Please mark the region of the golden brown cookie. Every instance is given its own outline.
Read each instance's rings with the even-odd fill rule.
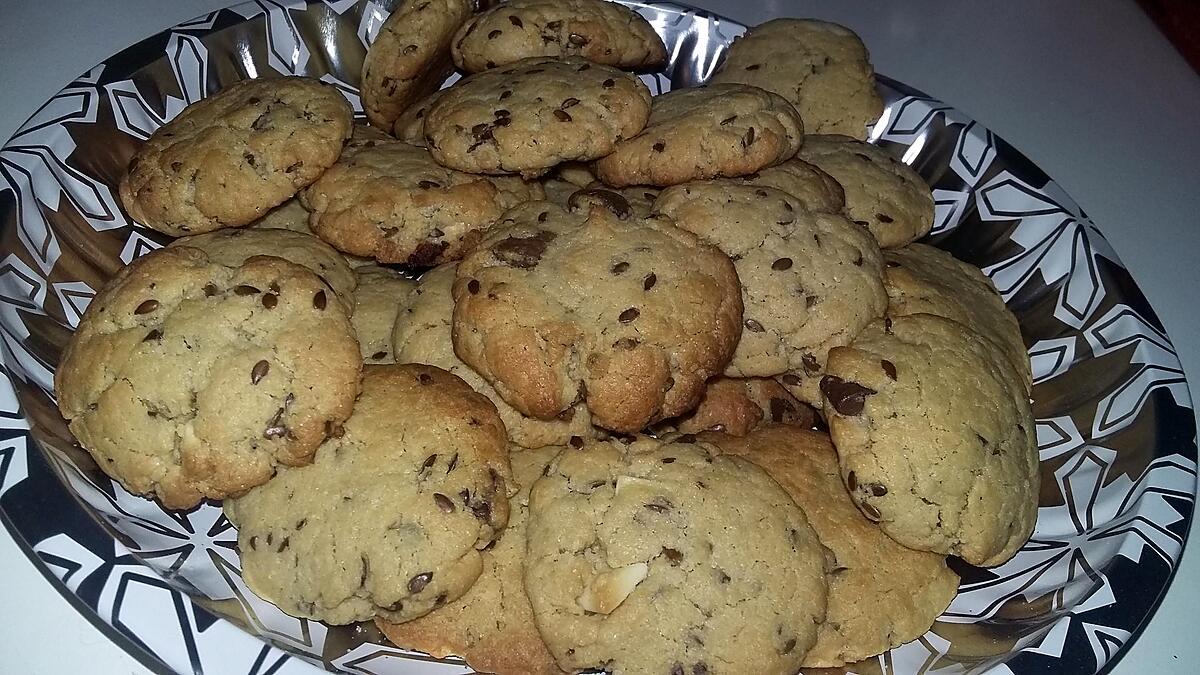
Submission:
[[[434,367],[417,365],[375,365],[364,368],[362,393],[344,427],[336,426],[309,466],[282,471],[272,481],[224,505],[226,515],[237,527],[242,576],[252,591],[291,615],[339,625],[381,616],[394,623],[415,619],[462,596],[482,573],[481,551],[497,538],[508,520],[509,490],[513,488],[502,424],[490,403],[455,376]]]
[[[909,550],[889,538],[880,528],[863,517],[849,497],[841,479],[837,458],[827,434],[768,424],[741,439],[722,434],[704,434],[699,438],[716,444],[724,452],[748,459],[761,467],[786,490],[790,497],[803,509],[822,544],[832,553],[827,616],[818,631],[817,641],[802,663],[805,668],[830,668],[860,661],[912,640],[926,632],[956,594],[959,578],[947,567],[944,555]]]
[[[240,81],[191,105],[159,129],[137,150],[120,182],[120,199],[128,215],[139,223],[173,236],[195,234],[251,223],[296,194],[336,161],[350,133],[352,115],[350,105],[338,89],[310,78],[284,77]]]
[[[502,221],[460,265],[454,289],[454,351],[521,413],[549,420],[583,400],[598,427],[633,433],[651,422],[681,414],[699,402],[705,380],[725,368],[741,328],[741,293],[731,261],[719,250],[664,218],[638,219],[620,194],[590,190],[590,196],[616,210],[583,203],[575,213],[546,202],[527,203],[508,212]]]
[[[804,137],[804,128],[799,115],[791,104],[778,95],[755,87],[727,84],[676,90],[654,97],[649,120],[642,132],[619,143],[612,152],[595,163],[601,181],[611,186],[648,185],[666,186],[710,178],[743,176],[784,161],[795,155]]]
[[[220,265],[199,249],[180,246],[154,251],[128,265],[91,301],[55,373],[55,391],[60,411],[81,445],[89,450],[99,467],[133,493],[156,496],[167,508],[192,508],[204,498],[220,499],[237,495],[267,481],[281,465],[305,465],[332,428],[346,419],[357,394],[361,362],[348,314],[323,281],[303,267],[276,257],[254,257],[237,266]]]
[[[474,0],[403,0],[391,13],[368,50],[363,64],[361,94],[364,110],[371,125],[390,131],[397,117],[416,101],[436,90],[453,69],[450,53],[451,38],[474,10]]]
[[[769,378],[740,378],[718,377],[708,382],[704,395],[696,408],[680,418],[676,426],[680,433],[699,433],[705,431],[718,431],[741,437],[764,423],[784,424],[809,429],[817,420],[816,412],[811,406],[796,399],[780,384]]]
[[[452,54],[456,65],[464,71],[473,73],[510,64],[527,57],[551,57],[578,56],[593,62],[626,69],[659,68],[666,60],[666,50],[662,40],[647,21],[631,9],[620,4],[603,0],[511,0],[477,15],[461,27],[454,37]]]
[[[840,25],[809,19],[780,18],[755,26],[734,40],[722,65],[710,80],[715,83],[727,82],[754,85],[781,94],[797,107],[808,131],[814,134],[844,134],[860,139],[867,138],[867,128],[879,118],[884,104],[875,89],[874,74],[866,47],[855,33]]]
[[[437,657],[460,656],[476,671],[504,675],[558,675],[562,673],[547,650],[536,629],[531,608],[525,595],[523,574],[529,490],[561,448],[545,447],[511,452],[509,456],[514,477],[521,490],[510,499],[509,522],[502,536],[494,546],[482,553],[483,571],[469,591],[457,600],[417,620],[396,625],[377,618],[376,624],[386,637],[399,647],[418,650]]]

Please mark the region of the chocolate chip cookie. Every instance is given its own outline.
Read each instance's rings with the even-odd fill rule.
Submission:
[[[722,451],[750,460],[762,468],[785,489],[791,498],[803,509],[822,544],[832,553],[826,621],[820,626],[816,643],[802,662],[805,668],[832,668],[859,661],[913,640],[926,632],[956,594],[959,578],[947,567],[944,555],[909,550],[887,537],[878,526],[866,520],[851,501],[842,482],[837,457],[827,435],[778,425],[767,425],[740,439],[721,434],[705,434],[700,437],[717,445]]]
[[[641,133],[617,144],[614,150],[596,163],[597,174],[604,183],[614,186],[645,185],[668,186],[701,179],[742,176],[782,162],[794,156],[804,137],[804,128],[796,109],[779,95],[751,86],[725,84],[673,90],[654,98],[648,123]]]
[[[343,252],[373,258],[381,262],[425,266],[458,259],[480,239],[483,229],[491,225],[507,208],[527,200],[542,198],[540,185],[512,177],[482,177],[451,170],[437,164],[426,150],[397,141],[350,146],[336,164],[300,196],[311,213],[313,232]]]
[[[490,403],[455,376],[434,367],[418,365],[370,365],[364,369],[362,394],[345,426],[334,426],[311,465],[282,471],[270,482],[224,505],[226,515],[237,527],[242,576],[251,589],[290,615],[340,624],[380,617],[396,623],[415,619],[462,596],[482,572],[481,550],[496,539],[507,522],[511,479],[503,426]]]
[[[454,351],[521,413],[550,420],[581,400],[591,410],[594,425],[621,432],[635,432],[649,423],[684,413],[698,402],[706,380],[726,367],[741,328],[742,302],[734,264],[715,247],[676,226],[667,218],[638,219],[621,196],[608,190],[578,191],[579,199],[596,200],[569,212],[547,202],[532,202],[511,210],[475,251],[461,262],[454,288]]]
[[[979,334],[993,340],[1020,374],[1028,393],[1032,386],[1031,365],[1017,319],[1007,307],[989,278],[974,266],[958,260],[951,254],[931,246],[915,243],[905,247],[885,252],[885,286],[889,296],[888,315],[895,316],[923,313],[934,314],[958,321]]]
[[[647,217],[651,212],[653,203],[660,192],[660,188],[649,186],[631,186],[623,188],[611,188],[598,181],[593,181],[583,187],[559,178],[549,178],[541,181],[546,194],[546,200],[568,209],[577,208],[587,199],[579,196],[572,200],[573,195],[583,189],[607,190],[618,194],[626,200],[636,217]]]
[[[875,89],[874,74],[866,47],[855,33],[840,25],[809,19],[779,18],[749,29],[744,35],[735,38],[722,65],[710,80],[715,83],[727,82],[754,85],[781,94],[797,107],[809,132],[815,134],[844,134],[860,139],[866,139],[868,127],[880,118],[884,104]]]
[[[415,101],[436,90],[453,69],[450,53],[451,38],[474,11],[474,0],[403,0],[391,13],[368,50],[362,68],[361,96],[364,110],[371,124],[381,129],[391,130],[396,118]]]
[[[883,260],[879,248],[867,232],[839,215],[808,212],[793,195],[775,189],[710,180],[665,189],[654,204],[654,212],[668,215],[681,227],[716,245],[734,260],[742,290],[744,313],[742,336],[725,374],[737,377],[770,376],[796,370],[812,375],[820,372],[830,348],[847,344],[866,324],[883,315],[888,299],[882,283]],[[802,386],[797,392],[802,401],[818,401],[815,380],[806,394]]]
[[[551,57],[578,56],[593,62],[626,69],[656,69],[666,61],[666,49],[661,39],[647,21],[631,9],[617,3],[600,0],[512,0],[475,16],[460,28],[453,41],[453,56],[455,64],[464,71],[473,73],[510,64],[527,57]]]
[[[132,493],[157,497],[166,508],[192,508],[204,498],[220,499],[235,496],[267,481],[280,465],[306,465],[326,435],[349,416],[357,392],[361,362],[348,315],[324,282],[303,267],[276,257],[255,257],[236,267],[213,262],[203,250],[187,247],[171,247],[149,253],[123,269],[90,303],[55,372],[55,391],[59,408],[79,443],[90,451],[98,466]]]
[[[704,431],[719,431],[736,436],[743,436],[764,423],[777,423],[806,428],[812,427],[817,420],[816,413],[812,407],[793,397],[782,385],[769,378],[737,378],[719,377],[709,381],[699,405],[680,419],[676,426],[680,433],[698,433]]]
[[[563,450],[530,495],[525,586],[539,631],[561,668],[570,672],[597,667],[623,673],[795,674],[817,635],[817,626],[825,617],[826,587],[823,550],[803,513],[776,482],[749,461],[721,454],[716,447],[685,435],[673,443],[641,438],[627,448],[617,441],[592,442]]]
[[[171,243],[171,247],[186,246],[204,251],[212,262],[229,267],[237,267],[255,256],[275,256],[305,267],[322,279],[349,310],[354,307],[354,293],[358,281],[344,257],[327,244],[312,235],[283,229],[251,229],[237,228],[181,238]]]
[[[894,158],[879,147],[842,136],[808,136],[799,154],[800,159],[815,165],[835,178],[844,190],[847,213],[852,220],[868,229],[884,249],[903,246],[925,235],[933,227],[934,205],[930,188],[912,168]]]
[[[519,173],[528,178],[535,177],[564,161],[587,161],[609,154],[620,140],[635,136],[644,126],[649,115],[651,96],[645,85],[633,75],[577,57],[557,59],[531,58],[465,78],[442,94],[425,115],[424,130],[430,151],[440,164],[463,171],[490,174]]]
[[[392,347],[392,335],[398,314],[415,286],[415,282],[397,271],[377,265],[367,265],[354,269],[358,284],[354,297],[354,309],[352,320],[360,346],[360,352],[365,362],[375,364],[395,363]]]
[[[178,116],[155,131],[133,156],[119,186],[120,200],[130,218],[174,237],[249,224],[296,194],[336,161],[350,133],[352,115],[349,103],[336,88],[309,78],[284,77],[240,81],[187,107]]]
[[[482,553],[483,571],[473,586],[463,596],[423,617],[406,623],[396,624],[377,619],[376,624],[388,639],[402,648],[419,650],[437,657],[460,656],[477,672],[519,675],[558,675],[562,673],[549,653],[535,627],[532,611],[524,590],[523,570],[525,557],[526,524],[530,488],[562,448],[546,447],[510,452],[511,470],[521,490],[510,500],[509,521],[503,535],[494,546]]]
[[[478,392],[489,398],[495,405],[504,423],[511,442],[522,447],[535,448],[547,445],[566,445],[573,436],[590,438],[594,433],[589,412],[581,402],[571,406],[552,419],[543,420],[525,416],[510,405],[479,375],[459,359],[455,353],[451,334],[454,302],[452,288],[457,273],[457,263],[451,263],[431,270],[422,275],[412,291],[401,303],[392,336],[396,359],[402,362],[424,363],[442,368],[460,377]]]
[[[894,539],[909,548],[959,556],[971,565],[995,566],[1009,559],[1029,538],[1037,515],[1039,467],[1032,413],[1021,376],[994,345],[958,322],[929,314],[916,314],[877,321],[861,333],[850,346],[832,349],[821,386],[825,413],[840,462],[843,478],[860,510]]]

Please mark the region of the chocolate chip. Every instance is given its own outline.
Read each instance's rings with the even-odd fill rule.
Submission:
[[[531,269],[539,263],[549,243],[556,238],[556,234],[548,231],[540,231],[532,236],[510,236],[494,245],[491,250],[496,257],[509,266],[521,269]]]
[[[652,146],[652,150],[660,153],[665,151],[665,143],[661,141],[656,143]]]
[[[631,206],[625,197],[614,191],[597,188],[590,188],[576,191],[568,198],[568,206],[572,211],[580,208],[583,203],[598,205],[608,210],[622,220],[629,218],[633,211]]]
[[[324,290],[320,290],[313,296],[313,307],[319,310],[324,310],[327,305],[327,298]]]
[[[473,295],[480,293],[481,286],[480,282],[476,279],[471,279],[467,285],[468,292]]]
[[[742,144],[743,148],[747,148],[752,145],[755,140],[755,131],[754,127],[750,127],[744,135],[742,139]]]
[[[679,551],[673,548],[663,547],[661,551],[662,555],[670,561],[672,565],[678,566],[683,558],[683,554]]]
[[[151,313],[159,308],[160,304],[157,300],[150,299],[144,301],[137,306],[134,311],[134,314],[141,315]]]
[[[671,457],[661,458],[661,463],[666,464],[671,464],[675,462],[677,458]]]
[[[205,285],[202,289],[206,297],[212,297],[218,293],[217,287],[213,284],[210,283]]]
[[[801,379],[796,375],[790,373],[782,376],[781,380],[785,385],[792,386],[801,386]]]
[[[855,266],[863,266],[863,259],[861,251],[857,253],[856,258],[852,261]]]
[[[568,38],[568,41],[572,44],[576,46],[582,46],[588,44],[589,39],[581,35],[575,33],[571,33]]]
[[[440,188],[441,186],[439,182],[428,180],[422,180],[418,182],[418,187],[421,189],[427,189]]]
[[[668,499],[661,497],[657,497],[649,503],[644,504],[644,508],[659,513],[665,513],[673,509],[673,504]]]
[[[895,262],[890,260],[889,260],[885,262],[885,267],[889,269],[894,268],[901,267],[900,263]]]
[[[615,84],[615,80],[611,78],[602,81],[602,87],[606,89],[614,88]]]
[[[739,117],[735,114],[720,121],[720,125],[724,126],[728,125],[732,123]]]
[[[249,285],[242,284],[234,287],[233,291],[235,295],[242,296],[257,294],[261,292],[259,288]]]
[[[424,572],[413,577],[409,580],[407,587],[410,593],[416,594],[421,592],[431,581],[433,577],[433,572]]]
[[[570,437],[569,441],[569,445],[574,448],[578,449],[584,447],[584,441],[582,437],[576,435]]]
[[[515,26],[519,28],[523,28],[523,23],[521,19],[517,16],[513,15],[509,15],[509,21]]]
[[[792,652],[795,648],[797,644],[797,640],[793,638],[789,640],[784,644],[780,654],[788,654]]]
[[[791,258],[784,257],[775,260],[772,264],[772,269],[776,271],[782,271],[790,269],[793,265],[793,262]]]
[[[618,320],[622,323],[629,323],[637,319],[640,315],[640,311],[637,309],[632,307],[625,310],[619,315]]]
[[[577,72],[582,72],[587,70],[591,68],[590,64],[584,64],[577,68]]]
[[[456,452],[451,458],[448,464],[446,472],[448,474],[452,472],[456,467],[458,462],[459,456]]]
[[[372,360],[380,360],[386,358],[388,354],[387,350],[382,350],[374,353],[369,357]]]
[[[777,397],[770,398],[769,406],[772,422],[778,423],[784,421],[785,418],[795,413],[796,409],[794,405],[785,399]]]
[[[438,493],[434,493],[433,498],[434,502],[442,512],[449,514],[455,512],[455,506],[452,500],[444,494]]]
[[[143,338],[143,342],[154,341],[161,340],[163,334],[161,330],[157,329],[153,329]]]
[[[807,295],[805,298],[805,303],[806,309],[810,309],[818,303],[819,299],[816,295]]]
[[[865,398],[878,392],[854,382],[846,381],[836,376],[826,375],[820,381],[820,389],[838,414],[853,416],[860,414],[864,407]]]
[[[807,375],[814,375],[820,371],[820,365],[815,356],[810,353],[803,353],[801,360],[802,365]]]
[[[882,223],[889,224],[895,221],[893,218],[886,214],[880,213],[876,213],[875,216],[878,221]]]
[[[639,343],[638,339],[626,337],[627,338],[622,338],[613,343],[613,348],[629,351],[637,347]]]
[[[402,55],[406,56],[415,53],[418,49],[418,45],[414,44],[410,44],[405,46],[402,50]]]
[[[849,471],[846,478],[848,490],[852,492],[856,491],[858,486],[857,481],[856,475],[854,471]]]
[[[500,93],[498,100],[502,101],[506,99],[512,95],[512,90],[505,90]]]
[[[488,40],[494,39],[498,37],[502,34],[501,30],[496,29],[489,32],[487,36]]]
[[[560,109],[556,109],[553,114],[560,122],[571,122],[572,118],[570,114],[565,111]]]
[[[292,173],[296,171],[304,166],[303,161],[298,161],[285,168],[285,173]]]
[[[449,246],[449,242],[445,241],[436,242],[426,241],[422,241],[405,260],[408,265],[422,267],[432,265],[444,252]]]
[[[511,112],[506,109],[498,109],[493,111],[493,115],[498,119],[511,117]]]
[[[680,443],[687,444],[696,443],[696,436],[693,434],[684,434],[675,439],[675,442]]]
[[[753,71],[758,70],[761,66],[763,64],[752,64],[745,67],[746,72],[747,71]]]
[[[882,497],[886,495],[888,491],[886,486],[878,483],[872,483],[865,486],[866,489],[871,496],[878,497]]]
[[[579,99],[573,97],[569,97],[562,102],[561,107],[564,109],[572,107],[580,103]]]
[[[431,375],[427,373],[423,372],[418,374],[418,380],[420,384],[425,385],[432,383],[433,379]]]
[[[252,385],[256,385],[269,373],[270,365],[268,361],[264,360],[260,360],[253,366],[251,373],[251,381]]]
[[[643,283],[643,289],[647,291],[651,290],[655,285],[657,281],[657,277],[653,272],[644,278]]]
[[[884,359],[880,362],[882,368],[887,376],[894,381],[897,379],[897,373],[895,365],[888,360]]]
[[[277,296],[271,293],[263,294],[261,301],[262,306],[267,309],[273,309],[278,305],[278,300]]]
[[[864,502],[859,505],[861,510],[868,519],[877,522],[881,520],[881,514],[877,507],[869,503]]]
[[[743,322],[746,329],[756,333],[761,333],[765,331],[765,329],[760,322],[754,319],[747,319]]]

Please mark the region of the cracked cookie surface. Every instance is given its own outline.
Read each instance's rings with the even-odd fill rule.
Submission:
[[[456,377],[430,365],[366,365],[362,393],[345,425],[334,429],[309,466],[285,470],[263,486],[223,505],[228,518],[238,527],[238,543],[244,580],[256,593],[292,615],[341,625],[380,616],[395,622],[410,621],[460,597],[482,573],[481,550],[498,537],[508,518],[508,491],[513,488],[503,427],[491,404]]]
[[[597,426],[632,433],[652,422],[680,414],[696,405],[707,378],[722,371],[733,352],[741,324],[741,293],[731,260],[717,249],[663,217],[639,219],[620,195],[599,189],[588,194],[620,212],[580,201],[579,212],[568,212],[548,202],[527,203],[508,212],[477,250],[460,263],[453,291],[455,301],[453,333],[455,352],[521,413],[547,420],[583,400]]]
[[[527,57],[579,56],[593,62],[626,69],[658,68],[666,60],[666,50],[662,40],[647,21],[634,11],[618,3],[601,0],[512,0],[473,17],[458,30],[453,42],[453,56],[457,67],[472,73],[507,65]]]
[[[808,19],[779,18],[753,27],[732,42],[722,67],[712,76],[711,83],[732,82],[758,86],[782,95],[798,109],[808,131],[814,134],[844,134],[860,139],[866,139],[867,128],[879,118],[883,110],[882,100],[875,89],[874,74],[866,47],[855,33],[840,25]]]
[[[589,412],[582,403],[572,405],[553,419],[545,420],[525,416],[505,401],[490,384],[455,355],[452,337],[452,322],[454,302],[452,288],[456,277],[457,263],[450,263],[424,273],[399,307],[392,337],[396,358],[402,362],[425,363],[442,368],[460,377],[476,391],[489,398],[495,405],[504,424],[511,442],[522,447],[535,448],[550,445],[565,445],[572,436],[591,437],[594,433]]]
[[[930,188],[916,171],[876,146],[843,136],[808,136],[798,156],[834,177],[844,190],[846,213],[852,220],[868,229],[884,249],[903,246],[925,235],[933,227],[934,203]]]
[[[1009,559],[1029,538],[1037,516],[1039,469],[1033,416],[1021,377],[995,345],[954,321],[926,313],[880,320],[867,327],[850,346],[832,350],[821,386],[826,417],[838,455],[843,477],[859,509],[898,542],[910,548],[958,556],[972,565],[995,566]]]
[[[742,436],[765,423],[785,424],[807,429],[817,422],[816,412],[812,407],[792,396],[782,385],[770,378],[740,378],[718,377],[708,381],[703,397],[697,407],[678,420],[676,427],[681,433],[699,433],[705,431],[719,431],[736,436]]]
[[[1028,393],[1032,387],[1031,364],[1016,317],[1008,308],[990,279],[977,268],[936,247],[915,243],[905,247],[885,252],[885,286],[889,296],[888,315],[895,316],[923,313],[933,314],[958,321],[977,333],[994,341],[1020,374]]]
[[[392,345],[392,335],[398,313],[417,283],[392,269],[376,265],[366,265],[353,270],[359,282],[354,297],[354,311],[352,320],[360,346],[360,352],[365,362],[372,364],[386,364],[395,362]],[[400,361],[405,363],[414,361],[407,359]]]
[[[628,447],[612,440],[566,448],[550,465],[547,475],[534,484],[530,498],[525,583],[539,631],[560,666],[569,671],[601,667],[623,673],[794,674],[817,636],[817,626],[825,617],[826,587],[823,550],[803,513],[777,483],[751,462],[721,454],[716,447],[686,435],[671,443],[641,437]]]
[[[204,251],[212,262],[230,267],[238,267],[254,256],[272,256],[284,259],[306,268],[322,279],[349,310],[352,306],[357,280],[345,258],[337,251],[313,235],[289,230],[268,228],[258,229],[237,228],[180,238],[171,243],[169,247],[186,246]]]
[[[300,196],[304,204],[311,212],[312,229],[319,237],[345,253],[374,258],[380,262],[427,266],[457,259],[478,242],[482,234],[507,208],[528,200],[541,198],[543,192],[538,184],[507,176],[483,177],[441,167],[425,149],[400,142],[367,142],[349,145],[338,162]]]
[[[883,314],[888,300],[882,283],[883,263],[879,248],[866,231],[838,215],[807,212],[797,198],[777,189],[715,181],[684,184],[666,189],[655,202],[654,211],[671,217],[679,226],[714,244],[732,258],[741,283],[744,318],[741,336],[733,358],[724,374],[736,377],[770,376],[792,371],[806,372],[810,377],[821,371],[830,348],[847,344],[866,324]],[[809,402],[818,401],[815,381],[808,389],[797,388],[797,397]]]
[[[240,494],[268,480],[281,465],[306,465],[331,426],[346,420],[357,394],[361,362],[348,315],[324,282],[303,267],[274,257],[256,257],[235,268],[215,263],[202,251],[185,246],[153,251],[124,268],[91,302],[55,372],[55,389],[59,408],[79,442],[93,455],[99,467],[133,493],[156,496],[167,508],[190,508],[205,498],[220,499]]]
[[[338,89],[310,78],[283,77],[240,81],[185,108],[178,116],[157,129],[135,154],[119,184],[120,199],[128,215],[141,224],[173,236],[203,233],[222,228],[249,224],[296,194],[336,161],[351,132],[352,112],[349,104]]]
[[[520,491],[510,499],[509,522],[496,545],[482,553],[483,571],[478,579],[462,597],[423,617],[407,623],[395,624],[377,619],[376,624],[388,639],[401,648],[420,650],[437,657],[460,656],[478,672],[519,675],[556,675],[562,673],[549,653],[535,627],[532,611],[525,593],[523,576],[529,492],[561,447],[544,447],[536,449],[513,450],[509,456],[514,476]]]
[[[959,578],[948,567],[944,555],[910,550],[892,540],[858,511],[843,485],[834,448],[826,434],[769,424],[740,439],[723,434],[703,434],[700,438],[716,444],[724,452],[745,458],[762,468],[785,489],[791,498],[803,509],[822,544],[831,551],[834,561],[829,575],[828,614],[818,630],[818,639],[801,664],[807,668],[829,668],[857,662],[917,638],[926,632],[957,593]]]
[[[404,0],[382,25],[363,62],[361,92],[363,108],[371,125],[390,131],[397,117],[415,101],[436,90],[453,69],[450,53],[451,38],[473,12],[474,0]]]
[[[755,87],[735,84],[723,84],[673,90],[654,97],[648,121],[642,132],[617,144],[611,153],[596,162],[596,173],[603,182],[611,186],[646,185],[666,186],[710,178],[743,176],[784,161],[795,155],[804,138],[804,129],[800,116],[792,105],[778,95]]]
[[[425,115],[424,130],[429,149],[438,162],[461,171],[490,174],[518,173],[534,178],[564,161],[589,161],[612,152],[615,144],[642,131],[650,112],[651,96],[645,85],[634,75],[576,57],[557,59],[531,58],[464,78],[439,96]]]

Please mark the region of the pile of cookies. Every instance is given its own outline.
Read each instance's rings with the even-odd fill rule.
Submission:
[[[338,624],[373,620],[393,643],[499,673],[781,673],[853,663],[920,636],[948,604],[958,588],[946,556],[989,567],[1008,560],[1030,536],[1036,516],[1038,464],[1030,406],[1031,373],[1017,322],[982,272],[918,240],[932,226],[934,201],[919,175],[864,139],[882,109],[864,44],[844,27],[812,20],[776,19],[736,39],[709,85],[652,96],[635,73],[664,65],[665,45],[640,15],[604,0],[514,0],[477,13],[471,0],[409,0],[385,22],[363,65],[362,98],[370,125],[356,124],[346,100],[332,87],[301,77],[242,81],[193,105],[162,127],[133,155],[119,195],[131,219],[180,239],[126,266],[92,301],[55,373],[58,405],[79,442],[123,487],[180,510],[218,499],[235,525],[245,581],[288,614]],[[446,90],[434,91],[456,67],[467,75]]]

